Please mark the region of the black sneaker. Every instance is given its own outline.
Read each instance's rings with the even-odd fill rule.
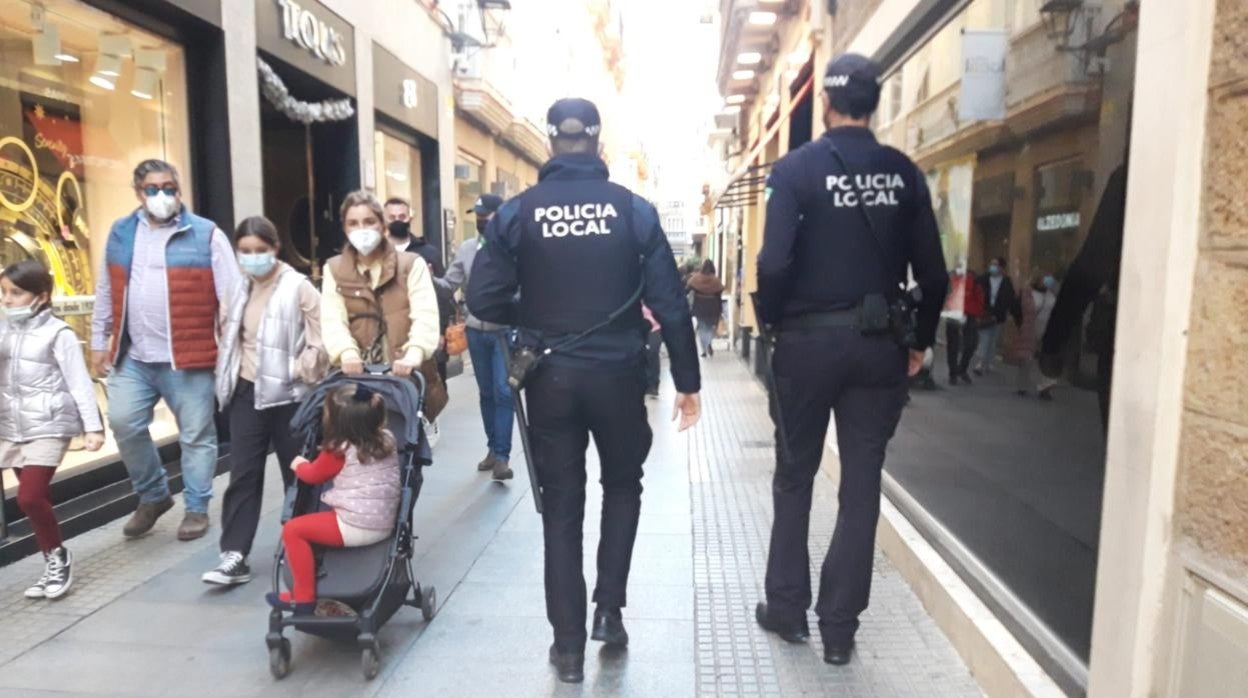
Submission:
[[[228,586],[246,583],[251,579],[250,570],[245,557],[242,553],[234,551],[225,551],[220,554],[221,561],[217,567],[210,571],[203,574],[201,578],[204,583]]]
[[[48,599],[57,599],[69,592],[73,582],[72,567],[72,557],[66,548],[60,547],[53,550],[47,557],[45,576],[47,580],[44,585],[44,597]]]

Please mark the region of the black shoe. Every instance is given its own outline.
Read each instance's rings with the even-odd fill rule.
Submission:
[[[622,648],[627,646],[629,637],[622,621],[622,615],[619,609],[608,609],[600,608],[595,611],[593,623],[592,640],[604,642],[607,647]]]
[[[220,563],[212,570],[203,574],[201,580],[206,583],[227,586],[246,583],[251,579],[250,570],[245,557],[241,552],[233,551],[225,551],[220,554]]]
[[[1039,391],[1039,399],[1043,401],[1053,401],[1053,395],[1051,389],[1046,388],[1046,389]]]
[[[767,604],[763,602],[759,602],[756,607],[756,620],[759,626],[765,630],[776,634],[788,643],[801,644],[806,642],[810,635],[809,630],[805,622],[798,624],[783,624],[772,619],[769,614]]]
[[[831,645],[825,644],[824,653],[824,659],[825,663],[836,666],[844,666],[850,663],[853,653],[855,643],[851,640],[848,644],[840,645]]]
[[[44,591],[44,597],[50,600],[60,598],[69,592],[73,582],[72,567],[72,555],[63,547],[58,547],[47,555],[45,566]]]
[[[972,386],[974,383],[970,377],[966,373],[962,373],[960,376],[962,383],[967,386]]]
[[[559,652],[553,643],[549,652],[549,661],[555,668],[559,680],[564,683],[580,683],[584,681],[584,652],[564,653]]]
[[[959,376],[951,374],[949,378],[949,384],[952,386],[957,386]]]

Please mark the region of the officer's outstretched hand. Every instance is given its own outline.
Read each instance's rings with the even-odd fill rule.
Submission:
[[[909,352],[908,373],[908,377],[913,378],[922,370],[925,357],[925,351],[911,349]]]
[[[673,414],[673,420],[680,419],[678,431],[682,432],[692,427],[699,421],[701,409],[700,404],[700,395],[696,393],[690,394],[678,393],[675,403]]]

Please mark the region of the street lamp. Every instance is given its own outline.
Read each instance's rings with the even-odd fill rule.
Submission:
[[[1084,13],[1083,0],[1048,0],[1039,8],[1046,28],[1048,37],[1059,41],[1059,47],[1066,46],[1080,18]]]

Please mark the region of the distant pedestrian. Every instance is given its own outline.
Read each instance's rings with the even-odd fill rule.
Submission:
[[[478,472],[491,472],[493,481],[504,481],[513,477],[513,472],[509,465],[514,427],[514,402],[508,376],[502,336],[507,327],[482,321],[468,310],[465,320],[465,333],[474,374],[479,393],[480,412],[487,443],[487,454],[477,465]],[[467,212],[474,214],[477,236],[462,243],[445,276],[434,281],[438,288],[453,292],[465,288],[469,282],[477,253],[485,243],[485,232],[489,223],[503,202],[501,197],[490,194],[482,194]]]
[[[177,533],[178,540],[189,541],[204,536],[209,528],[208,505],[211,498],[218,454],[214,404],[214,371],[217,359],[220,307],[228,305],[228,295],[240,275],[228,236],[211,221],[196,215],[182,202],[178,172],[172,164],[154,159],[141,162],[133,173],[133,187],[141,207],[113,223],[106,242],[103,266],[97,276],[91,343],[93,368],[98,376],[108,376],[109,423],[140,502],[123,529],[125,537],[137,537],[150,531],[161,516],[173,507],[168,477],[150,433],[155,405],[163,399],[174,414],[178,428],[185,514]]]
[[[647,396],[651,398],[657,397],[659,393],[661,370],[661,353],[662,339],[661,326],[650,309],[643,304],[642,312],[647,324],[649,333],[647,341],[646,364],[647,386]]]
[[[954,312],[945,320],[946,338],[946,350],[950,385],[956,385],[960,379],[966,385],[972,385],[968,372],[979,343],[979,325],[985,311],[983,290],[974,273],[965,268],[965,263],[950,277],[950,291],[945,308]]]
[[[978,281],[985,308],[979,323],[979,358],[974,374],[981,376],[991,372],[999,353],[1001,333],[1010,312],[1016,303],[1016,294],[1012,281],[1005,273],[1006,261],[1002,258],[994,258],[989,264],[987,277],[979,277]]]
[[[1052,388],[1057,382],[1038,373],[1037,355],[1057,298],[1054,292],[1056,280],[1051,274],[1038,275],[1019,297],[1015,317],[1019,327],[1017,338],[1011,358],[1018,362],[1017,377],[1017,391],[1020,396],[1027,396],[1031,390],[1036,390],[1040,398],[1047,401],[1052,399]]]
[[[230,482],[223,499],[219,565],[201,577],[205,583],[228,585],[246,583],[251,577],[247,561],[260,518],[265,469],[270,451],[275,453],[284,484],[289,488],[294,479],[290,466],[300,447],[289,425],[299,401],[324,375],[329,363],[322,345],[320,325],[320,296],[308,278],[278,259],[282,250],[274,224],[262,216],[253,216],[241,222],[235,233],[239,264],[244,273],[233,292],[222,336],[216,374],[216,395],[220,408],[228,413],[231,437]]]
[[[300,615],[312,615],[316,601],[316,567],[312,544],[327,547],[360,547],[374,544],[387,538],[393,529],[401,496],[400,471],[394,435],[386,430],[387,410],[382,396],[359,384],[347,383],[326,396],[324,411],[324,438],[320,452],[313,461],[297,457],[292,464],[299,481],[316,485],[333,480],[333,487],[321,495],[321,501],[332,509],[293,517],[283,527],[282,538],[293,581],[291,592],[265,594],[270,606]]]
[[[411,207],[407,200],[399,197],[392,197],[387,200],[384,206],[384,216],[388,240],[398,252],[406,251],[417,254],[425,258],[432,267],[435,276],[441,276],[445,271],[440,250],[434,245],[420,232],[419,220],[416,233],[412,231]]]
[[[687,282],[687,286],[693,295],[692,306],[692,313],[698,324],[697,332],[702,358],[714,356],[713,341],[717,332],[722,313],[722,295],[725,288],[717,275],[715,266],[710,259],[704,261],[699,271],[691,275]]]
[[[16,468],[19,485],[17,503],[29,521],[45,561],[44,575],[24,592],[26,597],[56,599],[69,592],[73,581],[71,555],[64,545],[49,493],[49,485],[70,444],[70,439],[85,433],[84,446],[88,451],[98,451],[104,443],[104,430],[93,387],[79,342],[70,326],[52,314],[50,300],[53,284],[49,270],[36,260],[24,260],[10,266],[0,273],[0,287],[3,291],[4,322],[0,323],[0,468]]]

